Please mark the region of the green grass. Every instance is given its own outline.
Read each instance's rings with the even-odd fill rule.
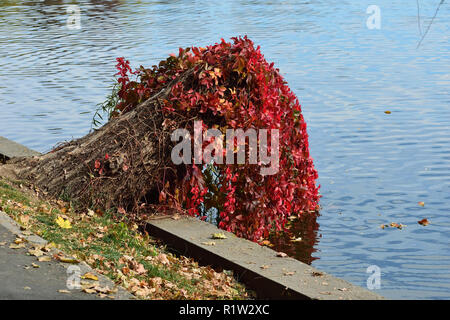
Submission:
[[[53,243],[64,252],[86,261],[94,268],[101,271],[118,284],[123,284],[123,276],[120,271],[126,266],[121,259],[124,255],[132,256],[136,262],[142,264],[147,271],[144,275],[134,274],[133,278],[144,281],[157,277],[168,281],[180,289],[184,289],[190,297],[206,299],[211,298],[218,298],[198,285],[208,279],[211,269],[200,269],[195,262],[190,262],[189,268],[202,270],[200,279],[186,277],[179,273],[181,268],[186,267],[186,263],[172,255],[163,247],[157,245],[154,239],[137,231],[137,227],[114,217],[113,211],[92,215],[75,213],[68,203],[60,201],[42,201],[28,195],[20,190],[19,183],[0,179],[0,208],[19,222],[23,224],[23,218],[28,216],[30,220],[29,229],[46,240]],[[234,299],[247,298],[248,294],[242,285],[236,282],[231,285],[229,298]],[[146,260],[146,257],[156,257],[162,253],[171,257],[170,266],[160,264]],[[71,229],[63,229],[55,222],[58,215],[71,219]],[[102,261],[92,259],[96,256],[102,256]],[[115,267],[105,267],[105,262],[114,266]],[[170,298],[176,297],[175,293]]]

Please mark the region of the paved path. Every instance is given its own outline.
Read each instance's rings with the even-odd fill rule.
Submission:
[[[82,275],[89,272],[97,275],[99,279],[98,284],[101,287],[115,288],[114,283],[108,278],[102,275],[96,274],[86,263],[81,263],[77,265],[65,264],[53,259],[49,262],[39,262],[37,258],[28,254],[28,250],[35,244],[46,244],[45,240],[35,235],[28,235],[24,236],[28,241],[25,248],[13,249],[10,246],[21,232],[17,224],[9,217],[4,213],[0,211],[0,300],[11,299],[18,299],[22,300],[35,299],[43,299],[48,300],[52,299],[65,300],[75,299],[80,300],[96,300],[101,298],[94,294],[89,294],[84,292],[80,289],[68,289],[66,284],[69,277],[76,275]],[[116,299],[129,299],[133,297],[122,288],[118,288],[118,292],[114,294],[109,294]],[[68,266],[74,266],[77,270],[68,272]],[[32,266],[33,263],[39,265],[39,269]],[[70,293],[62,293],[58,290],[66,290]]]
[[[26,255],[29,247],[17,249],[10,249],[9,246],[16,238],[14,234],[0,224],[0,243],[6,243],[0,246],[0,299],[84,299],[99,299],[97,296],[84,293],[79,290],[69,290],[71,293],[61,293],[57,291],[62,289],[67,290],[66,286],[66,282],[68,278],[67,269],[55,260],[48,262],[39,262],[35,256]],[[39,268],[32,267],[32,263],[39,265]]]

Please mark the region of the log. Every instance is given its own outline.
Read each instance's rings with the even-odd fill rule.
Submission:
[[[186,81],[193,72],[189,70],[170,83],[158,93],[135,108],[131,111],[117,117],[113,118],[100,128],[79,139],[62,144],[46,154],[29,158],[20,158],[12,159],[8,163],[13,166],[18,178],[26,180],[53,197],[62,197],[72,202],[78,210],[90,207],[100,207],[106,210],[113,207],[123,208],[127,211],[137,212],[143,203],[157,203],[159,191],[169,177],[176,175],[176,169],[170,158],[171,147],[170,132],[163,124],[164,118],[162,111],[163,100],[167,98],[173,85],[180,81]]]

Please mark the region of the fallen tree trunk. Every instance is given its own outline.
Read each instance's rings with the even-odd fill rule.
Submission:
[[[30,158],[21,158],[9,161],[14,167],[18,177],[28,181],[53,197],[64,197],[70,199],[79,208],[93,207],[99,206],[106,209],[113,207],[123,207],[127,210],[134,211],[144,202],[149,203],[154,203],[158,201],[159,190],[165,179],[165,175],[175,174],[175,168],[170,159],[170,132],[163,127],[164,116],[161,110],[163,100],[167,98],[173,85],[178,82],[186,80],[193,72],[189,70],[173,81],[158,93],[129,112],[118,117],[112,119],[102,127],[79,139],[66,143],[43,155]]]

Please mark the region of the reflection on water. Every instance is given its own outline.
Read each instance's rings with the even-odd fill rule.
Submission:
[[[224,38],[246,34],[262,47],[267,59],[275,62],[301,101],[310,136],[310,146],[319,174],[323,209],[317,222],[320,226],[315,237],[311,224],[299,224],[296,231],[306,241],[296,243],[294,255],[323,270],[362,286],[366,284],[368,265],[379,265],[382,275],[380,293],[390,298],[450,298],[450,104],[449,3],[444,3],[420,48],[415,49],[420,38],[415,2],[379,0],[382,22],[380,30],[368,30],[366,25],[368,1],[239,1],[158,1],[154,0],[104,1],[14,1],[0,1],[0,134],[41,151],[46,151],[58,142],[81,136],[89,131],[95,105],[106,97],[114,73],[115,57],[125,56],[136,66],[154,64],[180,46],[207,45]],[[66,6],[75,3],[81,8],[81,30],[71,30],[66,27]],[[421,24],[427,27],[440,1],[420,1]],[[407,225],[403,230],[378,228],[382,224],[395,222]],[[432,223],[425,228],[416,222],[427,217]],[[418,205],[419,200],[425,202],[424,208]],[[280,238],[278,244],[284,249]]]
[[[294,258],[307,264],[311,265],[314,260],[319,259],[316,255],[312,255],[316,252],[316,245],[318,240],[318,233],[319,225],[317,222],[317,217],[314,215],[304,215],[290,224],[287,232],[270,238],[271,245],[273,245],[273,249],[279,252],[283,252]]]

